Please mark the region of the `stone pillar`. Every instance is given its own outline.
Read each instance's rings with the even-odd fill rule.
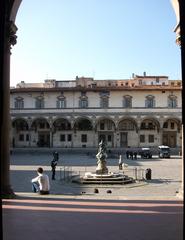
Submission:
[[[137,126],[136,130],[138,138],[138,146],[137,146],[139,149],[140,145],[140,132],[141,124],[141,120],[139,116],[138,117],[137,122]]]
[[[48,120],[50,129],[50,143],[49,147],[52,148],[53,146],[53,121],[51,116]]]
[[[96,139],[96,118],[97,117],[93,116],[92,121],[93,128],[92,132],[93,136],[93,148],[95,148],[96,144],[95,137]]]
[[[9,129],[10,123],[10,53],[11,45],[15,45],[16,43],[16,38],[17,38],[15,34],[17,30],[17,28],[13,22],[11,21],[6,21],[4,25],[4,44],[3,49],[0,49],[1,50],[3,50],[3,72],[2,76],[0,90],[1,88],[1,106],[2,110],[1,119],[1,151],[0,149],[1,155],[1,194],[5,197],[15,196],[14,195],[12,188],[11,190],[10,181],[10,176],[9,172],[10,162],[10,140],[9,135],[10,127]]]
[[[28,118],[28,128],[29,142],[29,147],[31,147],[31,126],[32,122],[30,118]]]

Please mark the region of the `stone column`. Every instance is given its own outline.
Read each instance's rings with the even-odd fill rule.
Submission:
[[[93,148],[95,148],[96,142],[95,143],[96,131],[96,118],[94,115],[92,118],[93,131],[92,129],[93,139]]]
[[[28,118],[28,127],[29,141],[29,147],[31,147],[31,125],[32,123],[31,118]]]
[[[1,50],[3,50],[3,71],[0,88],[1,88],[1,105],[2,109],[1,122],[1,151],[0,149],[1,155],[1,193],[4,197],[8,197],[14,196],[13,190],[12,189],[10,185],[10,176],[9,172],[10,162],[10,140],[9,135],[10,127],[9,129],[10,123],[10,53],[11,45],[15,45],[16,43],[16,38],[17,38],[15,34],[17,30],[17,28],[13,22],[11,21],[6,21],[4,27],[4,45],[3,49],[0,49]]]
[[[140,145],[140,132],[141,124],[141,120],[139,116],[138,115],[137,124],[137,129],[136,130],[138,138],[138,146],[137,146],[139,149]]]
[[[50,133],[50,146],[48,147],[52,148],[53,146],[53,122],[52,117],[50,117],[48,123],[49,121]]]

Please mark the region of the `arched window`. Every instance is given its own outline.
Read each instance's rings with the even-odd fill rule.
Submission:
[[[79,102],[79,108],[87,108],[88,106],[88,97],[87,97],[85,92],[81,92],[81,94]]]
[[[56,106],[58,108],[66,108],[66,99],[64,95],[62,93],[61,95],[57,97]]]
[[[24,107],[24,99],[22,97],[18,97],[15,99],[14,106],[16,109],[23,109]]]
[[[149,96],[146,96],[145,103],[145,107],[148,108],[154,108],[155,106],[155,97],[151,95],[147,95]]]
[[[173,95],[170,95],[168,98],[168,107],[171,108],[176,108],[177,106],[177,97]]]
[[[103,108],[108,108],[109,106],[109,92],[100,92],[100,107]]]
[[[35,100],[35,108],[40,109],[44,108],[44,97],[42,96],[38,96]]]
[[[132,108],[132,96],[126,95],[127,96],[123,96],[123,107],[126,108]]]

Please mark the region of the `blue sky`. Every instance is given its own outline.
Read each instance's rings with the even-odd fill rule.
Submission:
[[[126,79],[131,78],[132,73],[142,75],[144,71],[149,75],[162,75],[169,76],[170,79],[181,79],[181,62],[180,49],[175,43],[175,34],[173,30],[176,24],[176,18],[170,0],[51,0],[22,0],[16,19],[16,24],[18,28],[17,35],[18,36],[17,43],[12,49],[11,62],[11,86],[15,86],[19,81],[32,82],[42,82],[46,79],[69,80],[74,80],[76,76],[94,77],[96,79]]]

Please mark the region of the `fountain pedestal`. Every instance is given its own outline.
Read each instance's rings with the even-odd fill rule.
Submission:
[[[96,156],[97,160],[97,165],[96,172],[86,172],[84,176],[73,181],[77,182],[84,183],[107,184],[122,184],[134,182],[133,178],[127,176],[122,173],[117,173],[109,172],[107,167],[106,164],[106,160],[107,156],[106,151],[106,147],[102,140],[99,144],[99,148],[98,152]]]

